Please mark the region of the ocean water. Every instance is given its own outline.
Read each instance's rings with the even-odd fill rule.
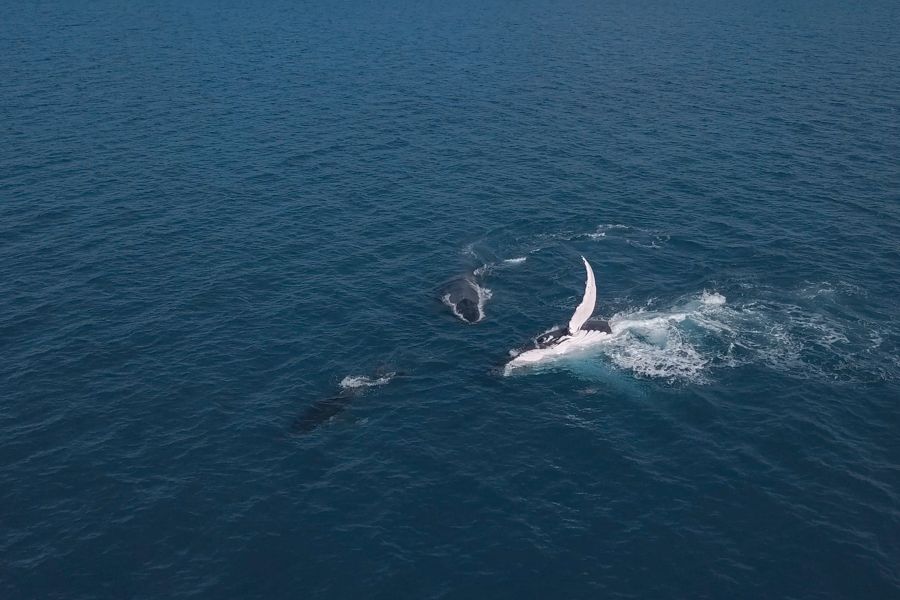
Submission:
[[[0,597],[7,599],[172,598],[899,598],[900,579],[900,6],[895,2],[583,1],[375,2],[51,0],[0,5]],[[598,275],[598,310],[620,334],[592,351],[503,376],[508,351],[570,316],[583,290],[582,254]],[[477,271],[485,319],[466,326],[439,301],[442,282]]]

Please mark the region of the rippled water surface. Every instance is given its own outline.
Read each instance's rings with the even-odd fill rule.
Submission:
[[[897,598],[900,592],[900,11],[896,2],[508,2],[165,2],[0,2],[0,598]],[[570,316],[584,289],[580,254],[592,261],[598,282],[598,315],[610,320],[615,339],[584,352],[503,376],[508,351]],[[441,302],[441,285],[467,274],[479,285],[484,319],[465,325]]]

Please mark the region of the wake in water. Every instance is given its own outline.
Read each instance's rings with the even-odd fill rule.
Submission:
[[[390,372],[378,377],[358,376],[345,376],[340,383],[340,388],[347,390],[372,387],[384,385],[388,383],[396,376],[396,372]]]
[[[527,257],[522,256],[513,258],[505,259],[499,262],[491,262],[485,263],[474,271],[475,275],[480,277],[494,272],[500,269],[520,265],[527,261]]]
[[[670,235],[664,231],[622,224],[600,224],[592,231],[567,231],[539,234],[527,242],[529,248],[528,252],[532,254],[543,251],[561,242],[584,241],[625,244],[629,246],[647,249],[660,249],[670,240]]]

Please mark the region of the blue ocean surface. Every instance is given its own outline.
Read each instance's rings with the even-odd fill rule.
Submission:
[[[895,2],[511,0],[399,1],[5,1],[0,8],[0,599],[299,598],[697,598],[900,599],[900,4]],[[619,331],[610,342],[533,368],[504,371],[510,350],[569,318],[584,290],[583,254],[599,282],[597,312]],[[465,325],[441,301],[441,285],[464,275],[475,280],[482,296],[484,320]]]

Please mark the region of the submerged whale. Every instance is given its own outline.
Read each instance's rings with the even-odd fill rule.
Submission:
[[[565,327],[556,327],[536,337],[531,344],[510,352],[513,357],[506,365],[506,371],[516,367],[532,364],[607,340],[613,334],[608,321],[598,320],[589,320],[595,308],[596,300],[596,284],[593,271],[587,260],[582,256],[586,271],[585,291],[583,298]]]
[[[467,323],[472,324],[479,322],[485,317],[483,308],[486,298],[486,290],[479,286],[472,275],[465,275],[452,280],[442,287],[441,296],[442,301],[448,306],[456,317]]]
[[[307,434],[328,421],[336,415],[345,410],[352,399],[351,394],[344,394],[317,401],[293,421],[290,428],[291,433],[298,434]]]
[[[342,390],[339,394],[319,400],[314,403],[293,420],[290,427],[290,432],[299,435],[310,433],[348,408],[352,401],[370,388],[383,385],[391,381],[399,373],[381,371],[373,378],[362,376],[349,376],[344,378],[341,383]]]

